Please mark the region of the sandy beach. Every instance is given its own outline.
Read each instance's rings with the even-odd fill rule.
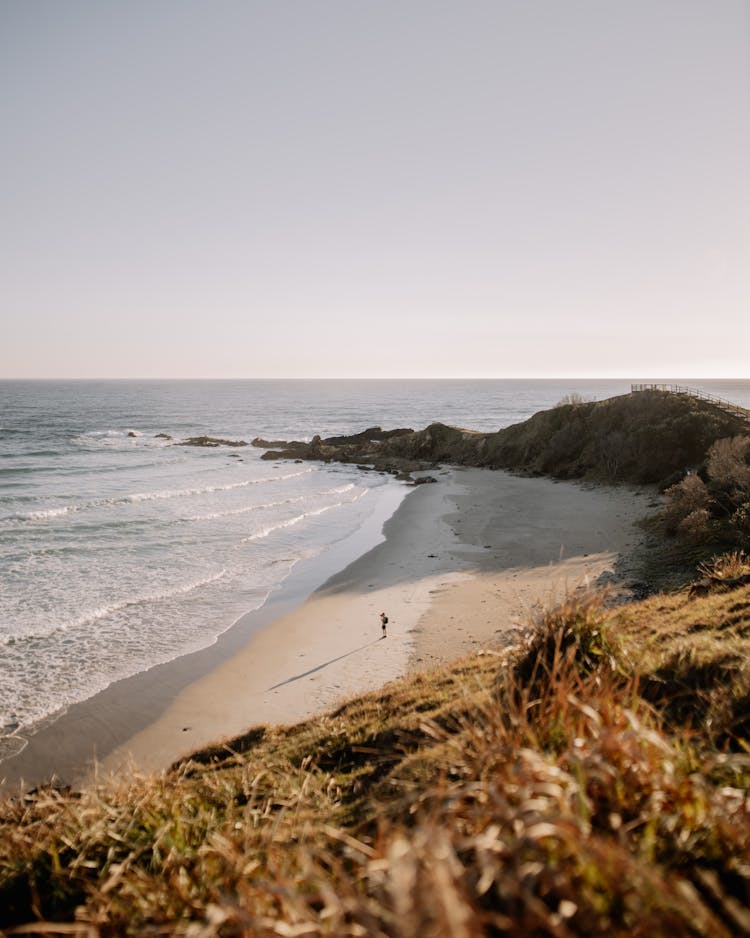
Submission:
[[[636,552],[642,536],[634,523],[647,513],[652,491],[625,487],[611,488],[515,476],[499,471],[451,468],[437,472],[438,484],[420,486],[410,492],[384,527],[385,540],[356,559],[308,596],[292,595],[265,610],[261,628],[238,628],[212,651],[183,659],[177,666],[158,668],[97,696],[32,739],[25,752],[0,767],[8,785],[38,781],[53,771],[65,782],[80,783],[86,778],[94,740],[100,776],[136,768],[145,771],[164,769],[181,756],[261,723],[292,723],[328,709],[347,696],[379,687],[415,667],[424,667],[506,641],[515,630],[528,624],[535,608],[551,604],[567,592],[612,582],[617,563],[621,584],[627,583],[628,558]],[[379,615],[384,610],[389,618],[387,638],[382,639]],[[345,566],[340,554],[328,560]]]

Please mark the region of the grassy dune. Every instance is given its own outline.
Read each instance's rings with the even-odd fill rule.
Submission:
[[[0,925],[9,934],[244,936],[566,936],[750,936],[750,751],[750,586],[745,559],[735,557],[731,576],[725,567],[707,571],[699,587],[608,610],[593,599],[549,612],[516,649],[478,654],[431,673],[420,673],[296,727],[261,727],[179,764],[164,776],[138,777],[79,793],[42,789],[0,807]]]

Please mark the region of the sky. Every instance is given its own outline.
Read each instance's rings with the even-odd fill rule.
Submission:
[[[484,377],[750,377],[750,3],[737,0],[207,0],[0,0],[0,378],[91,377]]]

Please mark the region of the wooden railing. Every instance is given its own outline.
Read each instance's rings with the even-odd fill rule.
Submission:
[[[735,403],[701,390],[681,385],[667,384],[631,384],[631,393],[646,391],[659,391],[688,396],[713,403],[722,410],[750,422],[750,410]]]

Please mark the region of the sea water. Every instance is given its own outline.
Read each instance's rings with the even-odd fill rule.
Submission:
[[[123,678],[209,645],[245,613],[260,607],[299,561],[316,556],[360,528],[394,486],[405,487],[390,476],[359,471],[355,467],[261,460],[261,449],[220,447],[207,449],[182,445],[189,436],[206,435],[236,440],[298,439],[357,432],[372,426],[421,428],[434,421],[486,431],[516,423],[572,394],[598,400],[629,391],[627,381],[259,381],[0,381],[0,757],[16,749],[15,734]],[[693,382],[703,389],[750,407],[750,382]]]

